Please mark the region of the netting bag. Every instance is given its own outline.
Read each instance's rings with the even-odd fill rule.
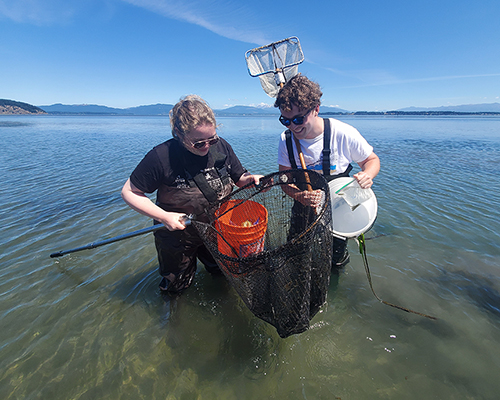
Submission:
[[[245,56],[249,73],[253,77],[259,76],[262,88],[271,97],[276,97],[280,88],[280,84],[283,84],[298,73],[298,65],[304,61],[304,55],[297,37],[291,37],[286,39],[253,49],[246,52]]]
[[[262,179],[259,187],[246,187],[238,189],[217,203],[209,211],[210,223],[192,222],[228,280],[254,315],[274,326],[282,338],[307,330],[311,319],[325,302],[330,281],[333,237],[331,225],[332,217],[329,187],[323,176],[315,172],[300,170],[289,170],[268,175]],[[321,194],[320,206],[316,208],[303,205],[285,193],[283,189],[286,185],[294,185],[304,190],[309,187]]]

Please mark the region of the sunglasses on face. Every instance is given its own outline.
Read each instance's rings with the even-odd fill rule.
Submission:
[[[210,146],[214,145],[219,142],[219,138],[216,134],[215,136],[209,139],[205,140],[200,140],[195,142],[191,142],[192,146],[196,149],[200,149],[204,147],[207,143]]]
[[[286,118],[281,115],[279,118],[279,120],[283,125],[287,127],[291,125],[292,121],[295,125],[299,125],[303,124],[304,120],[307,116],[314,108],[312,108],[303,115],[301,116],[295,116],[291,118]]]

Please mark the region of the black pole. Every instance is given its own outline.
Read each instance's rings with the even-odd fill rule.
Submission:
[[[121,235],[108,239],[96,242],[91,243],[85,246],[80,247],[68,250],[65,250],[50,254],[50,258],[54,258],[62,256],[66,254],[72,253],[88,249],[91,249],[105,245],[125,239],[137,236],[165,228],[164,224],[157,224],[146,228]]]

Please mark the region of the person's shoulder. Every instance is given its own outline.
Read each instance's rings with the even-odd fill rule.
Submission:
[[[219,142],[215,145],[215,149],[219,151],[223,151],[232,150],[232,147],[228,141],[223,138],[219,136]]]
[[[331,126],[332,131],[334,131],[338,133],[347,135],[352,134],[359,134],[359,132],[356,128],[351,125],[347,123],[333,118],[329,118]]]
[[[176,150],[179,145],[179,143],[177,139],[171,138],[166,141],[159,144],[158,144],[152,148],[150,152],[152,152],[158,154],[164,154],[168,153],[171,149]]]
[[[154,146],[152,150],[167,148],[169,148],[178,144],[178,140],[172,138],[170,139],[169,139],[164,142],[160,143],[155,146]]]
[[[181,153],[180,145],[177,140],[172,138],[153,147],[144,157],[144,161],[150,165],[167,165]]]
[[[280,141],[284,142],[285,140],[286,142],[286,135],[288,131],[289,133],[289,129],[285,129],[280,135]]]
[[[225,161],[226,165],[230,165],[237,169],[241,164],[235,152],[231,146],[226,140],[219,136],[219,140],[217,144],[211,147],[210,146],[210,151],[214,157],[218,153],[225,156]]]
[[[219,140],[218,143],[213,146],[213,150],[219,153],[231,156],[235,153],[232,147],[228,141],[223,138],[219,136]]]
[[[331,125],[337,127],[348,128],[352,128],[356,129],[353,126],[347,123],[334,118],[329,118],[330,122]]]

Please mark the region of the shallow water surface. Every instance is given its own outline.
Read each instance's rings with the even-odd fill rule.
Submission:
[[[383,300],[437,317],[437,322],[386,306],[373,297],[356,243],[350,240],[351,261],[341,273],[333,276],[327,302],[305,333],[281,340],[273,327],[254,317],[223,278],[213,278],[200,267],[193,286],[175,301],[164,297],[159,293],[156,255],[151,234],[52,259],[51,252],[72,248],[149,226],[151,222],[128,208],[120,198],[120,188],[147,151],[170,136],[166,117],[100,117],[0,116],[0,163],[2,174],[0,253],[0,399],[256,399],[494,399],[500,391],[497,375],[500,364],[500,236],[500,184],[496,175],[500,167],[500,117],[338,117],[360,129],[382,160],[382,169],[373,188],[378,200],[378,217],[368,236],[367,249],[374,290]],[[277,171],[277,139],[282,127],[275,118],[219,118],[219,133],[230,142],[245,166],[252,172],[265,174]]]

